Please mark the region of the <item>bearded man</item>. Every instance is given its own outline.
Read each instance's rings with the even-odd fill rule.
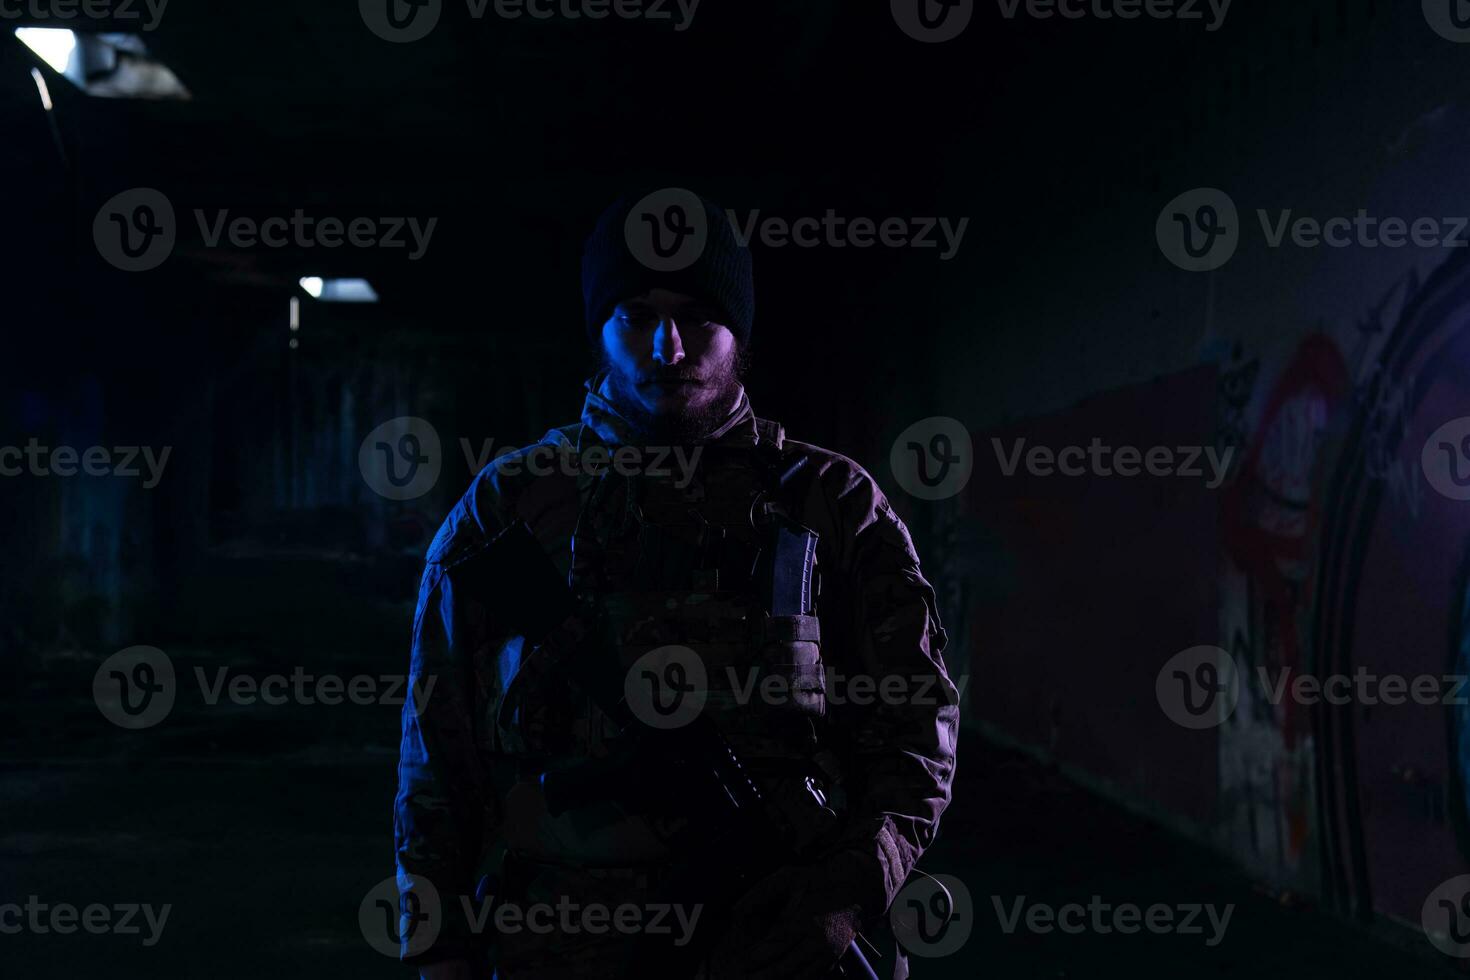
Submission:
[[[743,385],[755,307],[751,259],[721,208],[684,191],[684,200],[623,199],[605,212],[584,246],[582,267],[587,334],[602,364],[587,384],[581,419],[487,465],[448,517],[429,549],[414,623],[412,686],[434,685],[431,699],[405,706],[395,823],[405,958],[427,978],[527,980],[618,975],[648,961],[640,940],[662,928],[673,948],[698,949],[687,977],[815,977],[855,973],[859,931],[879,921],[934,836],[952,792],[959,702],[941,656],[947,639],[908,531],[868,473],[849,458],[785,436],[782,425],[755,416]],[[592,614],[600,642],[580,654],[628,679],[623,698],[602,698],[520,622],[539,562],[504,546],[520,530]],[[694,785],[712,767],[679,755],[712,739],[733,760],[736,783],[748,775],[757,825],[776,829],[753,844],[703,821]],[[725,907],[698,889],[743,880]],[[662,754],[648,755],[641,729],[661,728]],[[671,262],[690,235],[696,253]]]

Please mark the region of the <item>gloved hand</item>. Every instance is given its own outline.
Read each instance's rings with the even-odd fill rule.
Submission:
[[[710,980],[777,980],[822,978],[837,964],[866,916],[880,914],[882,910],[864,909],[864,897],[882,893],[882,871],[874,856],[860,851],[840,851],[815,865],[783,867],[758,883],[733,907],[730,927],[716,946],[710,962]]]

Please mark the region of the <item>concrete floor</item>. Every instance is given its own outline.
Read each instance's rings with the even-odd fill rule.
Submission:
[[[120,978],[402,977],[406,971],[364,943],[356,916],[367,890],[390,874],[398,710],[384,706],[208,708],[183,698],[165,723],[143,732],[125,732],[103,723],[88,699],[61,694],[89,690],[91,664],[47,671],[47,680],[5,712],[0,770],[0,902],[141,903],[173,906],[157,944],[145,948],[141,935],[0,934],[0,975],[31,980],[101,976]],[[912,976],[939,978],[1167,977],[1372,978],[1453,975],[1445,964],[1381,942],[1307,905],[1284,905],[1214,858],[1071,786],[1039,766],[969,738],[962,744],[956,798],[924,868],[958,877],[970,892],[971,937],[947,957],[912,960]],[[1088,904],[1095,896],[1110,904],[1235,906],[1221,939],[1208,946],[1213,928],[1201,914],[1202,935],[1004,931],[1000,921],[1018,906]]]

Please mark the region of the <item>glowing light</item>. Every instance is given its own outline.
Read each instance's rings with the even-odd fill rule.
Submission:
[[[38,90],[44,110],[48,112],[52,111],[53,105],[47,84],[43,75],[37,68],[32,68],[31,73]]]
[[[141,35],[111,32],[87,32],[79,34],[67,29],[25,27],[14,29],[14,35],[51,68],[89,96],[110,98],[171,99],[191,99],[189,91],[169,68],[152,57]]]
[[[77,38],[73,31],[66,29],[38,28],[15,28],[14,35],[55,71],[61,74],[65,73],[77,44]]]
[[[323,302],[360,303],[376,303],[380,298],[369,282],[361,278],[336,278],[306,277],[299,280],[302,289],[310,296]]]

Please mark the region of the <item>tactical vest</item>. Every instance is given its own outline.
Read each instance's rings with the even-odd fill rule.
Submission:
[[[837,776],[832,754],[822,749],[821,731],[826,709],[818,609],[820,594],[816,533],[799,523],[793,504],[806,477],[805,458],[783,449],[779,425],[757,419],[760,441],[756,447],[705,446],[687,485],[680,485],[683,474],[626,476],[612,468],[579,477],[577,522],[560,561],[575,589],[594,597],[602,628],[629,679],[628,702],[670,716],[692,704],[712,719],[770,800],[792,807],[787,819],[817,834],[833,811],[812,807],[807,785],[826,793]],[[500,662],[521,664],[495,705],[496,771],[519,777],[507,790],[501,832],[503,845],[526,860],[588,868],[662,865],[677,859],[679,835],[688,829],[675,805],[655,805],[649,813],[626,804],[630,781],[646,777],[655,796],[660,775],[619,768],[617,730],[556,672],[526,669],[537,660],[513,638],[502,648]],[[588,791],[573,810],[552,817],[539,794],[537,773],[587,762],[576,782]],[[562,431],[575,443],[582,427],[572,425]]]

